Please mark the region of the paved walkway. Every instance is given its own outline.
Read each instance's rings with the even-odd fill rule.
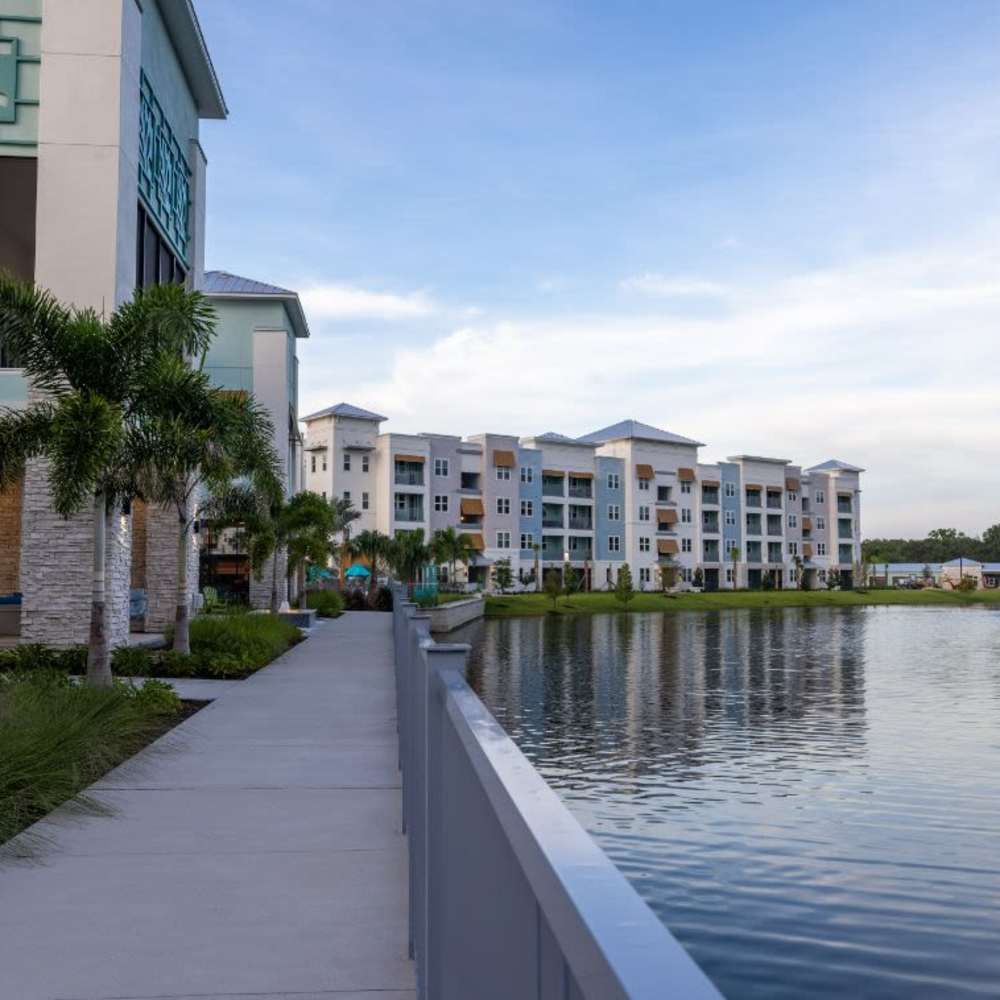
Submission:
[[[412,1000],[414,979],[406,942],[406,865],[401,824],[389,614],[353,613],[314,629],[310,638],[278,662],[231,690],[94,787],[99,798],[116,808],[114,816],[78,818],[60,810],[31,830],[50,839],[33,863],[9,862],[0,867],[0,997],[22,1000]]]

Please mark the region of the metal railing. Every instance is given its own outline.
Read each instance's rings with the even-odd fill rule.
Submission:
[[[674,997],[690,1000],[721,1000],[718,991],[547,785],[464,681],[468,645],[439,645],[429,638],[429,619],[396,588],[393,617],[404,829],[408,838],[410,878],[410,939],[421,1000],[568,1000],[614,1000]]]

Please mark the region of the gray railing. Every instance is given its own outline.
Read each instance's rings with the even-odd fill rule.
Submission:
[[[626,998],[683,998],[687,1000],[719,1000],[720,994],[529,763],[463,679],[469,646],[436,644],[429,637],[429,618],[396,590],[393,617],[404,827],[408,840],[410,868],[410,937],[421,1000],[622,1000]]]

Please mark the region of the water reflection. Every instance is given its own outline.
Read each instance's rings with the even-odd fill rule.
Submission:
[[[1000,615],[994,612],[908,609],[791,609],[769,612],[529,618],[475,623],[462,638],[473,643],[469,679],[489,707],[679,938],[731,997],[1000,995],[1000,705]]]

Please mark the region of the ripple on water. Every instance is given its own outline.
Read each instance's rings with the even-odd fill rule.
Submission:
[[[471,631],[470,681],[512,736],[668,926],[730,998],[1000,996],[1000,614],[910,607],[496,620],[478,623]]]

